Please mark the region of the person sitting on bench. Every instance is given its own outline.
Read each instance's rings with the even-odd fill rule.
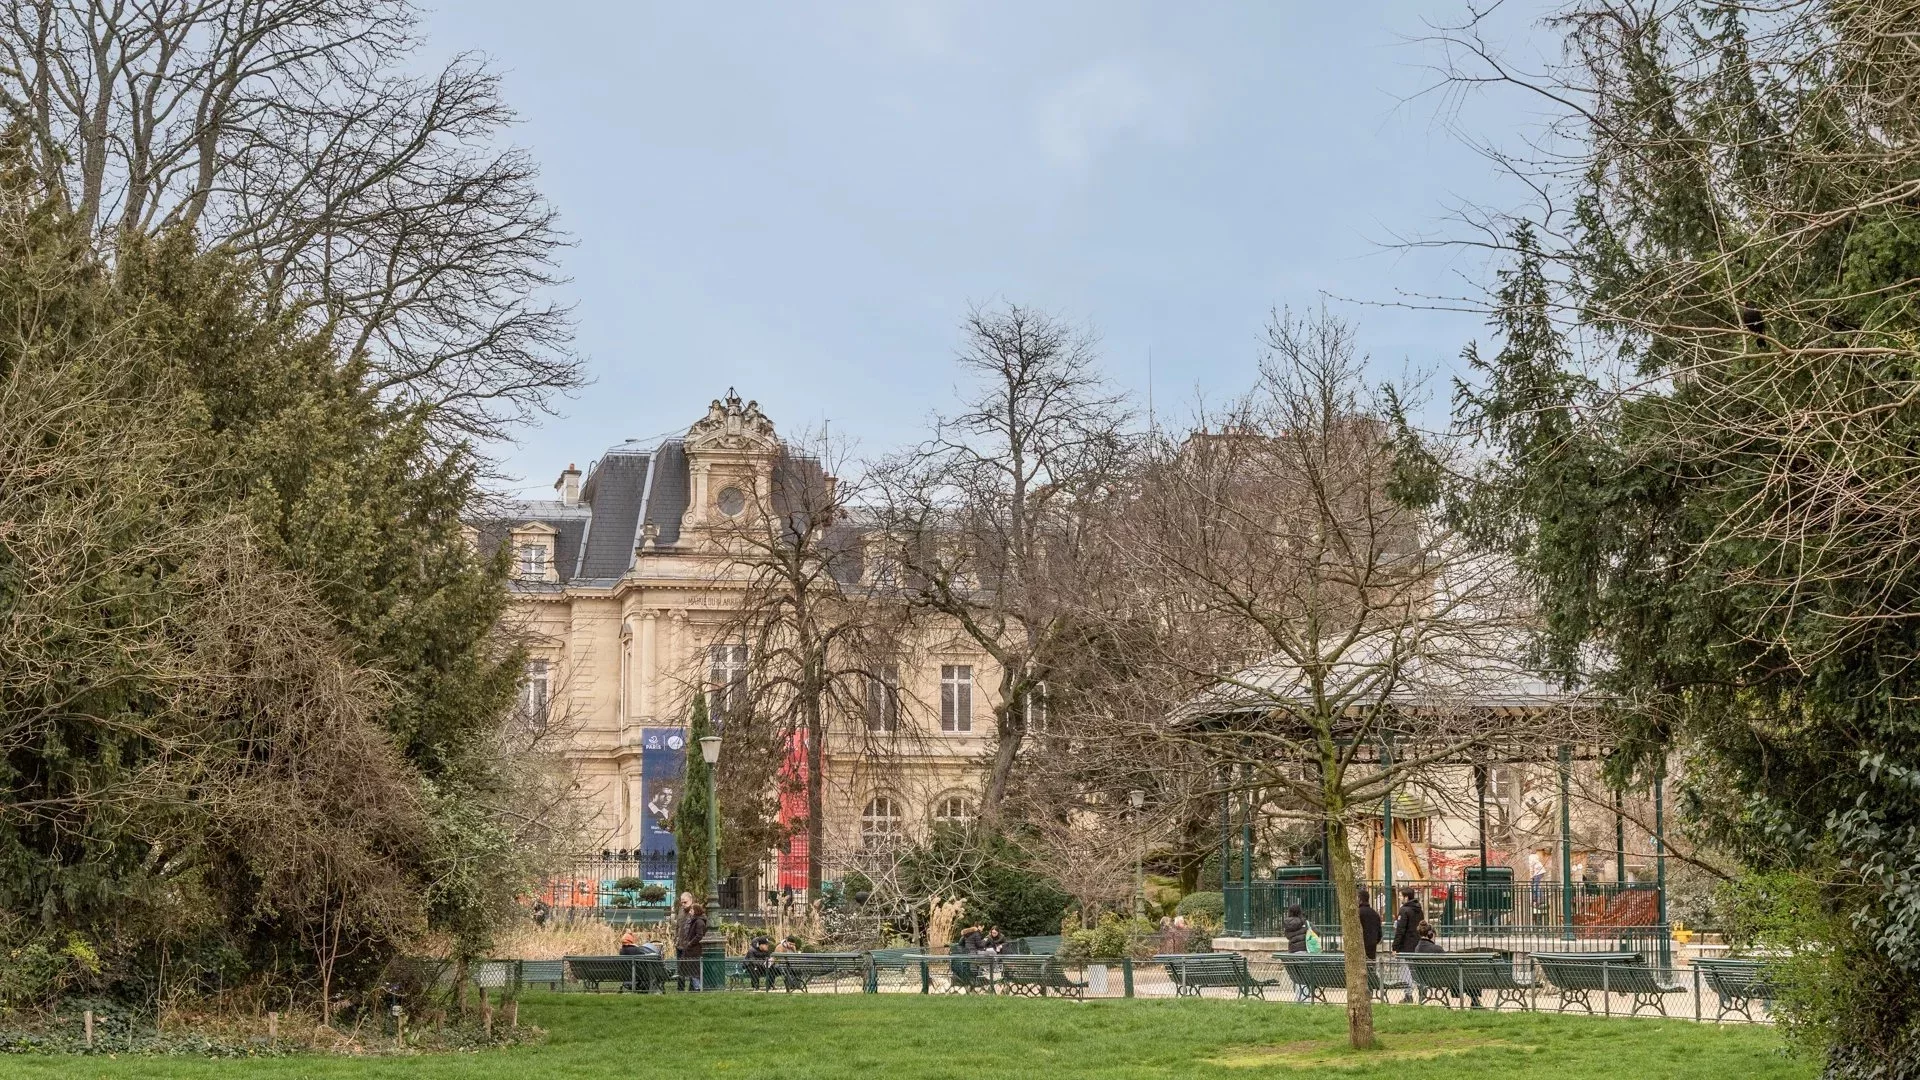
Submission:
[[[1434,928],[1429,922],[1423,921],[1417,925],[1418,941],[1413,951],[1417,954],[1443,954],[1447,951],[1436,943]],[[1463,992],[1474,1008],[1481,1008],[1480,991],[1477,987]]]

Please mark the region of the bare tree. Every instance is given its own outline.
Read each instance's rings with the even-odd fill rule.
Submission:
[[[1127,453],[1129,416],[1123,396],[1110,390],[1097,373],[1091,337],[1058,319],[1013,303],[997,309],[976,308],[967,315],[958,363],[968,381],[960,413],[935,416],[933,436],[920,447],[875,469],[884,530],[901,571],[904,598],[917,610],[946,619],[998,664],[1000,684],[993,705],[995,744],[983,795],[983,814],[998,816],[1032,714],[1076,632],[1079,601],[1074,576],[1085,541],[1080,509],[1110,485]]]
[[[113,235],[188,230],[204,244],[255,258],[287,308],[337,337],[347,361],[366,364],[371,387],[391,397],[433,406],[442,430],[490,437],[501,422],[525,418],[582,381],[568,311],[545,295],[558,278],[552,260],[564,240],[534,184],[537,170],[525,152],[494,145],[514,115],[499,96],[498,78],[473,56],[460,56],[424,79],[399,71],[417,47],[415,8],[406,0],[22,0],[0,13],[0,110],[29,137],[39,171],[63,186],[84,226]]]
[[[1275,316],[1257,389],[1180,441],[1163,443],[1110,507],[1100,530],[1109,596],[1095,601],[1093,610],[1126,613],[1111,634],[1144,698],[1158,696],[1164,710],[1121,713],[1083,735],[1090,752],[1138,758],[1130,746],[1164,740],[1191,746],[1242,774],[1231,781],[1326,827],[1346,958],[1350,1038],[1356,1048],[1374,1043],[1350,825],[1396,785],[1506,741],[1535,738],[1573,715],[1566,708],[1487,708],[1490,699],[1513,705],[1535,688],[1516,666],[1522,614],[1510,576],[1497,560],[1474,556],[1442,524],[1421,517],[1392,495],[1404,460],[1380,405],[1368,399],[1350,326],[1323,314],[1313,318]]]
[[[898,654],[907,612],[890,587],[875,583],[864,566],[866,533],[857,486],[831,475],[832,447],[822,438],[809,447],[784,446],[773,463],[770,483],[756,506],[718,526],[717,538],[725,551],[717,582],[740,593],[728,635],[749,644],[748,696],[716,688],[715,714],[727,725],[730,744],[735,732],[750,733],[753,751],[733,766],[743,771],[729,788],[750,799],[791,763],[795,746],[802,756],[804,776],[785,775],[782,783],[800,786],[807,796],[808,890],[818,896],[825,841],[825,759],[836,737],[855,739],[871,761],[880,761],[910,733],[900,693]]]

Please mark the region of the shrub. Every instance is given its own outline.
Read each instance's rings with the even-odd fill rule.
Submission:
[[[1193,919],[1197,917],[1218,925],[1224,918],[1225,905],[1223,893],[1215,891],[1202,891],[1192,893],[1181,899],[1176,908],[1176,914]]]
[[[641,900],[648,903],[659,903],[667,899],[668,891],[664,886],[657,884],[649,884],[641,887],[638,894]]]
[[[634,891],[642,889],[645,883],[640,877],[630,875],[621,877],[614,882],[614,887],[619,890],[626,891]]]
[[[1060,955],[1063,960],[1082,961],[1097,959],[1112,959],[1128,956],[1142,960],[1161,951],[1162,940],[1157,925],[1148,920],[1128,918],[1109,912],[1102,914],[1094,928],[1077,930],[1064,935]]]

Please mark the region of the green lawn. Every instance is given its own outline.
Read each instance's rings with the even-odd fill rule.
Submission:
[[[245,1060],[0,1057],[0,1076],[28,1078],[499,1078],[503,1080],[569,1080],[714,1077],[795,1080],[856,1077],[1051,1080],[1078,1078],[1317,1077],[1472,1080],[1506,1077],[1769,1080],[1814,1077],[1813,1064],[1785,1058],[1771,1029],[1650,1020],[1613,1020],[1533,1014],[1462,1014],[1432,1008],[1400,1007],[1378,1010],[1384,1052],[1356,1056],[1342,1050],[1343,1012],[1337,1007],[1207,1001],[1100,1001],[1095,1003],[892,995],[636,996],[572,994],[529,999],[521,1016],[552,1032],[546,1045],[491,1053],[363,1059],[320,1057]]]

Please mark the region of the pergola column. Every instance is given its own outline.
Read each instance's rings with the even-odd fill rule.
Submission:
[[[1224,904],[1230,881],[1232,846],[1231,826],[1232,774],[1231,766],[1226,766],[1222,772],[1221,835],[1219,857],[1222,895]]]
[[[1561,744],[1559,754],[1560,816],[1561,842],[1561,869],[1563,938],[1570,940],[1574,938],[1574,898],[1572,888],[1570,793],[1571,749],[1568,744]]]
[[[1616,883],[1623,886],[1627,880],[1625,861],[1625,844],[1623,798],[1621,791],[1616,789],[1613,794],[1614,811],[1616,831]]]
[[[1485,872],[1488,867],[1489,857],[1487,837],[1487,825],[1488,821],[1487,804],[1488,767],[1483,763],[1475,763],[1474,772],[1478,809],[1478,844],[1479,866],[1483,875],[1482,881],[1485,882]]]
[[[1252,785],[1253,767],[1250,761],[1243,765],[1243,780],[1246,788],[1243,801],[1244,811],[1241,842],[1242,883],[1243,887],[1242,928],[1243,936],[1252,936],[1252,852],[1254,840],[1253,829],[1254,798]]]
[[[1666,846],[1664,840],[1664,792],[1665,766],[1663,760],[1656,773],[1654,781],[1654,797],[1655,819],[1654,838],[1656,861],[1656,884],[1657,922],[1661,929],[1660,949],[1662,964],[1670,963],[1671,932],[1666,929],[1668,925],[1667,900],[1665,891],[1666,879]]]
[[[1392,835],[1392,785],[1389,780],[1383,802],[1383,885],[1387,900],[1387,910],[1393,910],[1394,882]],[[1381,746],[1382,769],[1391,769],[1392,760],[1390,740],[1383,739]]]

